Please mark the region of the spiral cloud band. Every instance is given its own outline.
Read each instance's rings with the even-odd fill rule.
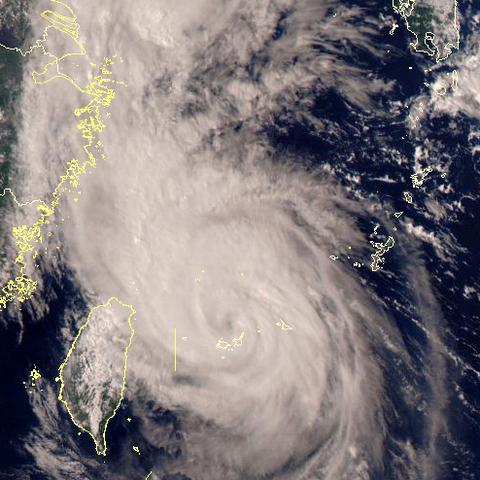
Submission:
[[[279,478],[366,479],[383,468],[392,403],[385,388],[395,368],[401,385],[410,363],[402,353],[402,339],[382,305],[354,271],[328,258],[340,250],[361,251],[368,243],[356,220],[368,215],[369,203],[358,204],[333,182],[327,169],[315,172],[296,166],[307,158],[271,145],[265,126],[295,102],[305,105],[305,115],[313,99],[303,92],[337,87],[349,103],[368,110],[374,95],[391,87],[377,78],[365,82],[362,69],[343,62],[338,41],[351,41],[378,57],[382,55],[372,39],[375,25],[356,27],[354,19],[363,12],[355,6],[348,9],[332,3],[275,1],[241,2],[200,1],[181,7],[178,2],[141,0],[133,2],[87,0],[73,3],[90,55],[120,54],[125,62],[114,66],[114,75],[128,85],[119,89],[103,139],[107,158],[85,179],[78,202],[64,203],[58,221],[62,255],[86,297],[101,300],[114,296],[136,307],[135,338],[129,354],[127,399],[140,417],[147,401],[175,412],[182,424],[184,454],[173,467],[198,480]],[[35,156],[43,171],[26,174],[20,190],[42,197],[61,168],[68,151],[81,153],[70,124],[59,113],[78,103],[75,91],[61,99],[58,83],[24,91],[23,115],[47,118],[49,127],[29,125],[19,142],[26,166]],[[400,478],[413,478],[430,467],[400,439],[394,450]],[[153,449],[163,444],[162,427],[145,420],[140,429],[144,441]],[[416,408],[407,388],[402,399]],[[30,450],[40,457],[40,439]],[[323,119],[316,119],[320,133]]]

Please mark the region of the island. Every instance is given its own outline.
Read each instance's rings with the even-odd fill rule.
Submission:
[[[435,58],[436,62],[444,60],[452,53],[454,49],[458,49],[460,37],[457,0],[392,0],[393,11],[402,17],[409,32],[413,35],[414,39],[411,45],[417,52],[422,53]]]
[[[82,431],[88,434],[94,441],[97,454],[105,456],[107,451],[106,434],[108,423],[115,415],[124,397],[127,370],[128,354],[134,335],[132,320],[136,312],[132,306],[123,303],[113,296],[105,303],[91,309],[84,324],[80,328],[63,362],[59,368],[59,374],[56,380],[60,382],[60,388],[58,398],[64,405],[73,423]]]
[[[384,243],[371,241],[371,243],[376,250],[371,256],[372,260],[371,265],[371,271],[377,271],[381,268],[385,261],[384,255],[395,245],[395,241],[392,236],[388,236],[387,240]]]

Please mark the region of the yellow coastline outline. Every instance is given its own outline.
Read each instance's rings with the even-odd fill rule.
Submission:
[[[86,51],[78,40],[79,27],[72,9],[59,0],[49,0],[53,3],[65,7],[71,16],[66,16],[47,9],[40,15],[50,23],[45,29],[41,39],[36,41],[26,52],[18,48],[8,47],[0,43],[1,47],[18,52],[23,56],[27,56],[36,48],[40,48],[44,54],[55,59],[45,66],[42,72],[33,72],[32,76],[35,84],[44,84],[56,78],[64,78],[79,91],[89,96],[90,100],[87,104],[76,108],[74,112],[75,117],[87,116],[78,121],[77,126],[84,140],[83,149],[87,157],[81,164],[75,157],[67,163],[67,167],[50,196],[49,204],[39,199],[20,205],[10,188],[4,190],[2,197],[8,191],[20,207],[37,203],[38,219],[31,225],[13,226],[11,233],[18,251],[14,261],[14,268],[18,267],[18,273],[3,286],[0,293],[0,311],[5,310],[9,304],[15,300],[20,303],[30,299],[39,284],[25,273],[31,256],[32,261],[38,257],[38,251],[44,239],[44,228],[51,224],[49,218],[54,215],[63,195],[75,189],[77,196],[81,193],[78,189],[80,177],[86,174],[88,168],[96,169],[97,157],[104,159],[103,146],[97,135],[106,127],[103,121],[103,111],[109,108],[116,95],[115,85],[127,86],[124,82],[111,78],[112,73],[110,68],[115,62],[116,54],[106,58],[99,68],[99,72],[83,89],[69,76],[61,73],[58,65],[63,59],[73,55],[85,55]],[[81,52],[67,53],[59,58],[47,51],[44,44],[52,27],[72,38]],[[58,74],[44,82],[37,81],[38,76],[42,75],[55,63]],[[48,236],[54,235],[50,230]],[[104,116],[110,116],[107,111]]]
[[[36,383],[40,378],[41,380],[42,376],[40,372],[37,368],[35,364],[29,374],[31,387],[34,388],[36,387]]]
[[[404,194],[403,195],[404,199],[407,203],[412,204],[413,202],[413,197],[411,193],[406,191],[402,193]]]
[[[82,431],[87,433],[93,439],[95,446],[96,454],[106,456],[107,447],[106,438],[106,432],[109,422],[116,414],[123,400],[126,386],[126,379],[128,359],[128,352],[133,340],[135,331],[130,320],[135,316],[136,312],[132,305],[123,303],[116,297],[110,297],[105,304],[98,305],[92,308],[89,313],[86,321],[80,328],[72,343],[72,344],[64,360],[59,368],[59,375],[56,380],[61,382],[58,396],[58,400],[64,404],[71,419],[74,425]],[[127,321],[130,331],[130,337],[124,353],[124,358],[123,379],[120,393],[120,397],[111,415],[107,418],[102,433],[102,445],[99,445],[95,437],[90,431],[79,424],[75,419],[68,405],[67,401],[63,399],[63,392],[65,384],[63,377],[63,370],[72,354],[75,349],[76,344],[80,336],[88,325],[95,311],[101,308],[109,307],[114,300],[124,307],[130,309],[130,314]]]
[[[451,71],[453,72],[449,72],[446,74],[447,78],[450,74],[451,75],[450,84],[449,86],[440,86],[442,87],[436,89],[434,85],[432,88],[433,91],[436,95],[441,96],[446,96],[450,87],[451,92],[455,92],[457,91],[459,87],[458,82],[459,82],[459,78],[458,71],[455,69]]]
[[[377,250],[371,255],[372,261],[370,266],[372,271],[376,271],[380,270],[385,261],[384,255],[391,249],[395,246],[395,240],[392,236],[388,236],[388,237],[384,243],[378,242],[370,241],[371,245]]]
[[[432,166],[428,166],[424,169],[420,169],[410,176],[412,183],[412,187],[415,188],[419,189],[425,182],[428,176],[433,170]]]
[[[21,203],[18,201],[16,196],[11,188],[8,187],[4,189],[3,193],[0,193],[0,197],[2,197],[6,196],[7,192],[9,193],[13,200],[16,205],[20,207],[23,207],[32,205],[42,201],[39,199],[35,199],[31,201],[27,202]]]
[[[240,347],[243,343],[243,339],[245,335],[245,331],[242,331],[240,335],[238,337],[234,337],[231,342],[233,343],[231,343],[226,341],[221,338],[217,341],[216,346],[217,349],[232,351],[236,348]]]
[[[275,323],[276,326],[280,327],[282,331],[286,331],[293,330],[293,326],[292,326],[288,324],[282,319],[280,318],[278,322]]]
[[[32,75],[34,83],[38,85],[45,84],[56,78],[64,78],[82,93],[84,90],[77,84],[73,78],[60,72],[59,65],[64,59],[73,56],[82,56],[86,54],[86,50],[78,39],[80,26],[77,22],[77,18],[70,6],[59,0],[49,0],[53,3],[61,6],[65,8],[70,16],[49,10],[44,11],[39,15],[50,24],[45,27],[42,35],[25,51],[18,47],[9,47],[0,42],[0,46],[8,50],[18,52],[24,57],[29,56],[35,49],[40,49],[45,56],[52,57],[52,61],[48,62],[40,72],[33,70]],[[46,49],[45,44],[49,36],[49,32],[52,28],[70,37],[79,49],[79,52],[69,52],[59,57],[51,53]],[[38,78],[46,74],[53,64],[56,69],[57,74],[44,81],[39,81]]]
[[[414,10],[417,0],[400,0],[398,6],[395,5],[395,0],[392,0],[392,7],[395,13],[399,14],[404,19],[407,30],[414,36],[414,41],[410,43],[411,47],[417,52],[426,54],[431,57],[435,56],[436,64],[446,59],[453,53],[453,49],[458,50],[460,45],[460,30],[458,24],[458,0],[454,1],[453,17],[452,21],[456,32],[456,39],[455,43],[447,42],[444,48],[449,52],[443,57],[440,56],[440,50],[434,41],[436,34],[433,32],[425,32],[425,39],[429,40],[435,48],[435,50],[430,49],[426,50],[419,48],[419,39],[417,33],[411,29],[408,20]]]

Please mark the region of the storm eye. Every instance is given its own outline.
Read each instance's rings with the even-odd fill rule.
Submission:
[[[478,101],[478,7],[473,1],[401,0],[388,3],[328,0],[198,0],[187,2],[168,0],[0,0],[0,366],[0,472],[9,478],[191,480],[375,480],[451,480],[476,478],[480,463],[475,405],[480,394],[476,373],[478,290]]]

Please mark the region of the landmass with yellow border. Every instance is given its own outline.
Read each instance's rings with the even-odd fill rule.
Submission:
[[[81,431],[85,432],[94,440],[97,455],[106,455],[107,446],[106,433],[109,421],[114,417],[121,404],[125,394],[128,354],[134,335],[132,320],[136,312],[132,305],[125,304],[113,296],[105,303],[93,308],[73,341],[64,361],[60,367],[57,379],[60,383],[59,399],[65,406],[72,421]]]
[[[52,8],[44,11],[40,15],[45,22],[43,33],[29,46],[25,48],[0,43],[0,47],[22,57],[38,54],[45,60],[41,68],[33,71],[31,75],[33,82],[41,87],[55,80],[67,81],[72,87],[72,94],[81,93],[83,101],[71,114],[81,135],[84,155],[82,159],[73,158],[66,162],[65,169],[58,179],[53,189],[46,199],[37,199],[27,202],[18,201],[12,189],[6,187],[0,197],[9,193],[17,207],[32,206],[35,213],[29,222],[11,227],[12,242],[16,252],[13,263],[10,267],[11,277],[0,290],[0,310],[5,310],[14,300],[20,304],[29,299],[37,289],[38,281],[33,277],[38,264],[38,258],[47,247],[49,237],[54,236],[54,224],[61,202],[72,198],[75,203],[81,193],[80,188],[83,177],[91,170],[96,168],[98,160],[106,158],[100,136],[106,125],[105,121],[110,114],[108,110],[116,96],[116,88],[125,82],[114,79],[112,69],[117,60],[115,55],[105,58],[101,64],[86,63],[86,51],[80,40],[80,27],[73,9],[61,0],[50,0]],[[75,338],[60,368],[57,379],[60,383],[59,399],[65,406],[74,424],[93,438],[98,455],[105,455],[107,448],[105,435],[109,421],[115,416],[125,393],[128,352],[134,333],[131,321],[135,313],[135,309],[112,296],[106,303],[93,308]],[[95,68],[96,72],[79,71],[81,57],[88,69]],[[39,372],[35,370],[32,382],[40,378]],[[57,52],[58,45],[62,45],[65,51]],[[86,83],[80,79],[91,78]]]
[[[411,44],[415,51],[434,57],[437,63],[444,60],[450,56],[453,51],[459,49],[460,34],[459,25],[457,0],[392,0],[392,5],[394,12],[400,15],[403,19],[408,30],[414,38]],[[396,30],[391,29],[391,35]]]
[[[91,80],[84,87],[70,74],[63,70],[71,59],[86,55],[86,51],[79,39],[79,26],[73,10],[66,4],[58,0],[50,0],[56,10],[45,10],[41,15],[47,24],[42,35],[27,49],[5,45],[0,43],[0,47],[13,51],[25,57],[37,51],[41,52],[46,58],[46,62],[42,69],[33,71],[32,78],[36,84],[42,85],[57,79],[62,79],[68,82],[86,97],[85,103],[76,108],[72,115],[78,118],[77,127],[81,134],[85,158],[81,160],[74,158],[66,162],[65,170],[58,180],[55,187],[46,200],[35,200],[29,203],[38,203],[35,209],[36,214],[30,222],[11,227],[11,236],[16,253],[11,270],[11,277],[1,289],[0,296],[0,311],[6,309],[10,303],[16,301],[20,304],[29,299],[37,289],[38,283],[33,274],[34,268],[38,267],[37,261],[42,249],[46,248],[48,238],[54,234],[54,223],[55,215],[62,199],[70,195],[78,199],[82,177],[91,169],[96,168],[97,161],[104,158],[103,145],[99,137],[105,126],[105,120],[109,115],[108,110],[116,95],[116,86],[126,84],[113,78],[112,67],[115,63],[116,55],[104,59],[101,65],[90,64],[98,70]],[[48,50],[48,41],[54,34],[60,35],[69,40],[72,49],[57,55]],[[8,190],[16,201],[12,189],[6,189],[3,194]]]

